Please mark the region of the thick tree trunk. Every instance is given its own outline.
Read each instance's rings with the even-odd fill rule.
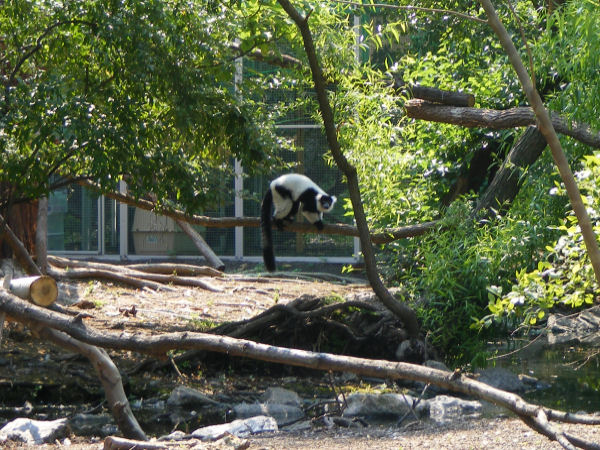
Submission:
[[[494,210],[499,211],[508,204],[512,202],[518,193],[522,183],[522,175],[529,165],[534,163],[542,153],[547,144],[544,138],[536,127],[528,127],[525,132],[521,135],[507,156],[501,168],[498,170],[491,183],[479,199],[474,212],[476,214],[481,211],[487,211],[486,215],[490,214]]]
[[[36,238],[35,245],[37,266],[38,266],[43,274],[47,273],[48,266],[47,259],[47,244],[48,222],[48,197],[39,198],[37,219]]]
[[[0,234],[12,249],[16,258],[29,274],[41,275],[41,272],[31,257],[27,249],[12,229],[0,214]]]
[[[35,232],[36,228],[38,201],[33,201],[25,204],[12,205],[6,214],[6,223],[18,239],[22,244],[29,254],[35,254]],[[12,238],[5,236],[4,230],[0,230],[0,258],[12,257],[10,250],[15,251]],[[17,252],[17,257],[21,257]]]

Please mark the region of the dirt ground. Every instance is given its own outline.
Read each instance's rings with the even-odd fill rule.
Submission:
[[[204,279],[219,292],[193,287],[174,287],[169,291],[138,290],[105,281],[60,281],[60,303],[72,310],[85,312],[90,316],[84,320],[87,326],[112,332],[121,331],[149,334],[188,330],[200,330],[223,322],[249,319],[277,303],[286,303],[306,294],[322,297],[350,298],[371,296],[371,291],[358,272],[350,284],[341,282],[339,267],[327,266],[324,272],[321,267],[309,277],[305,272],[295,272],[279,278],[266,278],[249,267],[236,266],[237,273]],[[469,421],[443,426],[420,421],[400,427],[334,428],[291,433],[285,432],[248,438],[247,443],[250,449],[298,449],[318,447],[322,449],[370,449],[374,447],[384,449],[503,449],[512,447],[516,449],[557,449],[561,446],[536,433],[517,419],[504,417]],[[41,447],[51,449],[67,447],[78,450],[85,448],[102,448],[102,441],[73,437],[72,440]],[[594,442],[600,442],[600,427],[577,427],[576,434]],[[22,373],[15,367],[9,377],[16,381]],[[16,444],[10,444],[6,448],[27,448]],[[9,339],[4,344],[5,348],[15,344]],[[39,352],[39,347],[32,350]]]

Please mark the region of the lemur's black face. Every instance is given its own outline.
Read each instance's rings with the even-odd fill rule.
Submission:
[[[336,201],[336,197],[334,196],[325,195],[321,195],[319,199],[318,200],[319,206],[318,204],[318,209],[323,212],[327,212],[331,210]]]

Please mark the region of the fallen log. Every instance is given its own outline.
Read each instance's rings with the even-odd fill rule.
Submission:
[[[148,273],[171,274],[175,274],[181,276],[197,276],[222,277],[223,273],[219,270],[206,266],[197,266],[189,264],[159,263],[150,263],[146,264],[130,264],[125,267],[130,269]]]
[[[182,276],[197,276],[222,277],[223,273],[216,269],[206,266],[198,266],[190,264],[166,263],[147,263],[120,265],[116,264],[96,263],[95,262],[72,259],[49,255],[48,260],[53,266],[61,268],[91,268],[116,269],[123,268],[146,273],[167,274],[172,274]]]
[[[44,276],[35,276],[12,279],[9,284],[9,290],[14,294],[23,299],[29,300],[38,305],[45,307],[50,305],[56,301],[58,294],[57,282],[50,276],[42,275]]]
[[[65,278],[75,278],[79,279],[90,278],[101,278],[120,282],[138,287],[145,287],[142,283],[146,283],[148,287],[155,289],[166,288],[157,283],[181,285],[184,286],[199,287],[214,292],[222,292],[220,289],[201,279],[190,277],[182,277],[172,273],[168,274],[150,273],[130,269],[126,266],[91,262],[70,260],[49,256],[48,261],[54,266],[64,268],[69,270],[54,273]]]
[[[149,288],[158,291],[162,290],[167,291],[175,291],[175,289],[160,283],[124,275],[113,271],[103,270],[84,270],[74,269],[66,271],[59,271],[49,268],[48,273],[52,276],[59,279],[103,279],[115,282],[119,282],[140,289]]]

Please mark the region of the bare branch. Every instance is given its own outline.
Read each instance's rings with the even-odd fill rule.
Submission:
[[[488,23],[485,19],[480,18],[456,11],[443,9],[412,6],[404,6],[380,3],[361,3],[343,0],[332,0],[333,2],[363,8],[380,8],[400,10],[414,11],[434,13],[456,16],[460,18],[481,23]]]
[[[528,126],[537,124],[536,115],[531,107],[520,107],[503,110],[496,110],[481,108],[461,107],[449,106],[433,103],[418,99],[412,99],[405,102],[404,107],[408,117],[418,119],[470,127],[479,127],[495,129],[505,129]],[[600,148],[600,133],[592,131],[589,125],[567,120],[556,113],[552,112],[551,117],[552,124],[557,132],[568,136],[594,148]]]
[[[123,193],[103,191],[99,185],[91,181],[79,179],[78,184],[104,194],[107,197],[131,206],[150,211],[178,220],[193,224],[216,228],[229,228],[241,226],[246,227],[260,227],[260,217],[223,217],[219,218],[188,214],[180,210],[170,209],[164,207],[160,208],[153,202],[142,199],[136,199]],[[385,244],[395,240],[423,235],[433,230],[438,225],[437,220],[404,227],[386,229],[369,235],[371,242],[375,244]],[[285,225],[285,230],[300,233],[318,233],[349,236],[359,236],[359,232],[356,227],[343,224],[325,224],[323,230],[319,231],[312,224],[295,222]]]

